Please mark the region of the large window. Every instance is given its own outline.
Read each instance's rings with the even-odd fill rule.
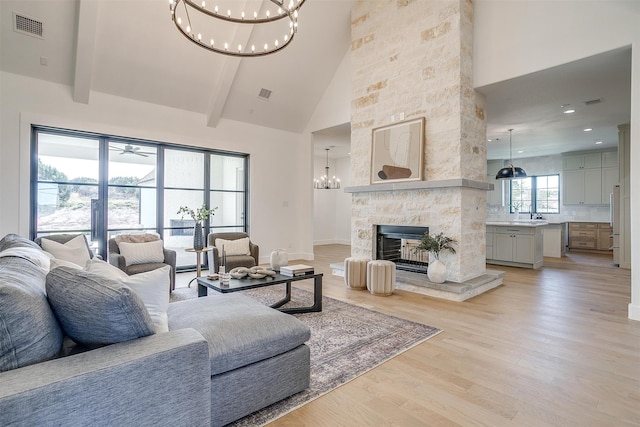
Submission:
[[[559,174],[554,175],[532,176],[521,179],[515,179],[510,181],[510,212],[513,213],[517,211],[524,213],[553,214],[559,213],[560,206],[559,183]]]
[[[187,206],[195,209],[203,205],[217,208],[213,217],[204,224],[206,234],[213,231],[248,231],[247,207],[248,203],[247,174],[248,158],[247,154],[222,152],[126,138],[47,128],[34,127],[32,140],[33,160],[32,169],[31,238],[54,233],[85,233],[97,253],[107,257],[107,240],[120,233],[141,232],[156,232],[162,236],[165,246],[176,251],[178,268],[193,268],[196,256],[184,250],[193,246],[193,221],[177,213],[180,206]]]

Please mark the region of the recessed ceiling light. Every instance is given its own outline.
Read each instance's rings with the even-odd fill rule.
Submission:
[[[517,153],[522,153],[525,151],[523,150],[518,150]]]
[[[598,145],[603,144],[603,141],[599,140],[600,141],[596,141],[595,144]]]
[[[487,142],[492,142],[492,140],[490,139],[488,139]]]
[[[585,127],[584,132],[589,132],[593,130],[592,128],[586,128]]]
[[[575,113],[576,110],[574,109],[568,109],[564,111],[564,114],[570,114]]]

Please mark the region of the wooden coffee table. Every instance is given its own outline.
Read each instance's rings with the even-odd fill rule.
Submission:
[[[228,286],[222,286],[219,280],[210,280],[205,277],[197,277],[198,289],[198,297],[207,296],[209,288],[221,293],[229,293],[258,288],[280,284],[286,284],[286,290],[285,297],[271,305],[272,308],[276,308],[285,313],[291,314],[298,313],[318,312],[322,311],[322,281],[323,273],[292,277],[279,274],[259,279],[246,278],[240,279],[235,279],[231,278]],[[314,293],[313,291],[314,302],[312,306],[301,307],[281,308],[281,306],[291,301],[291,283],[293,282],[312,279],[314,282]]]

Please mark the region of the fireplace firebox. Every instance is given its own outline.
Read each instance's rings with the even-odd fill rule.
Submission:
[[[396,265],[396,269],[422,273],[426,274],[428,265],[428,254],[422,251],[416,252],[415,248],[419,243],[423,235],[429,231],[429,227],[411,226],[383,225],[376,225],[375,255],[376,259],[393,261]]]

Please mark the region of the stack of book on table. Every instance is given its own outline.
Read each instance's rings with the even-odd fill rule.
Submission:
[[[288,276],[297,277],[295,276],[314,275],[314,269],[312,266],[301,264],[297,264],[293,265],[289,265],[280,267],[280,274]]]

